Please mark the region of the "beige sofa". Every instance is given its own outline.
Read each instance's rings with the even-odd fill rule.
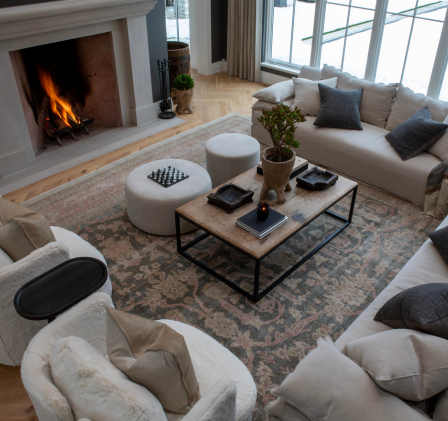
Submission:
[[[432,241],[428,239],[417,252],[408,262],[395,278],[377,297],[355,321],[340,337],[335,343],[336,347],[344,354],[346,345],[351,342],[361,338],[391,329],[390,327],[384,324],[373,320],[376,313],[388,300],[403,290],[419,285],[430,283],[448,283],[448,267],[435,247]],[[308,421],[307,417],[298,411],[284,400],[280,398],[268,405],[267,409],[270,415],[270,421]],[[441,228],[448,225],[448,217],[438,226]]]
[[[339,75],[337,88],[346,89],[353,89],[364,86],[363,101],[361,105],[361,115],[363,131],[326,128],[319,128],[313,125],[316,116],[306,116],[307,121],[299,124],[295,136],[300,145],[296,152],[300,156],[337,172],[405,199],[419,206],[423,206],[427,179],[432,169],[442,162],[448,160],[448,141],[441,154],[440,150],[443,142],[439,141],[436,148],[429,148],[433,153],[425,152],[406,161],[402,160],[384,136],[394,127],[425,106],[429,107],[433,120],[443,122],[448,114],[448,103],[435,100],[420,94],[416,94],[402,85],[390,85],[376,84],[358,79],[346,73],[341,72],[329,66],[324,66],[323,70],[314,69],[304,65],[299,76],[311,80],[325,79]],[[259,100],[252,108],[252,136],[262,144],[271,145],[271,141],[268,133],[257,120],[260,116],[263,108],[272,108],[275,104]],[[383,110],[382,120],[372,119],[371,115],[377,113],[378,103],[363,103],[370,98],[375,98],[375,87],[379,91],[392,87],[397,96],[388,99],[380,92],[378,96],[383,103]],[[292,106],[294,92],[291,80],[289,98],[282,102]],[[271,87],[278,86],[283,98],[288,96],[285,92],[285,81]],[[389,115],[384,120],[384,101],[386,101],[386,111]],[[368,124],[364,119],[374,122],[376,124]]]

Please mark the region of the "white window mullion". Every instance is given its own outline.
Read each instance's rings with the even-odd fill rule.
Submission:
[[[295,0],[293,2],[293,11],[292,22],[291,31],[290,48],[289,63],[293,62],[292,61],[293,44],[294,36],[295,15],[296,2]]]
[[[373,24],[367,61],[364,79],[375,82],[379,59],[387,12],[388,0],[377,0]]]
[[[343,70],[345,55],[346,48],[348,29],[350,20],[350,16],[351,10],[352,0],[349,1],[346,23],[344,40],[343,51],[341,62],[341,66],[340,68],[342,72]]]
[[[438,47],[429,85],[428,88],[427,95],[436,99],[439,97],[447,67],[448,63],[448,8],[447,10],[442,30]]]
[[[320,68],[320,64],[322,47],[323,36],[325,20],[326,0],[316,0],[316,4],[313,34],[312,51],[311,49],[310,65],[311,67]]]

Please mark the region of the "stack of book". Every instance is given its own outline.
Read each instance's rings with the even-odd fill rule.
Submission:
[[[257,209],[254,210],[245,215],[237,220],[236,223],[237,226],[247,231],[256,237],[262,239],[277,228],[284,224],[287,221],[288,217],[272,209],[269,210],[269,214],[268,218],[264,221],[258,220],[257,215]]]

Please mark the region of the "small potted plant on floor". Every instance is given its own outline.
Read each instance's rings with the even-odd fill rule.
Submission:
[[[180,114],[184,114],[184,111],[189,111],[190,114],[193,113],[192,107],[191,106],[194,90],[193,91],[194,83],[192,77],[186,74],[182,74],[177,76],[174,82],[174,89],[176,97],[177,103],[176,111]]]
[[[282,203],[286,202],[285,191],[290,191],[289,177],[294,166],[296,154],[291,148],[298,148],[300,144],[295,140],[296,124],[306,121],[306,119],[298,108],[293,109],[286,105],[280,104],[269,110],[263,109],[262,114],[258,119],[262,126],[269,132],[273,146],[265,149],[262,155],[262,165],[264,180],[260,196],[260,200],[264,200],[269,190],[274,190],[277,195],[277,203]]]

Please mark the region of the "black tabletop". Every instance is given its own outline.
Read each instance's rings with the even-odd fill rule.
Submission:
[[[107,280],[108,274],[106,265],[98,259],[86,257],[81,257],[68,260],[39,276],[21,287],[14,297],[14,305],[16,310],[22,317],[32,320],[42,320],[47,319],[50,321],[63,312],[98,290]]]

